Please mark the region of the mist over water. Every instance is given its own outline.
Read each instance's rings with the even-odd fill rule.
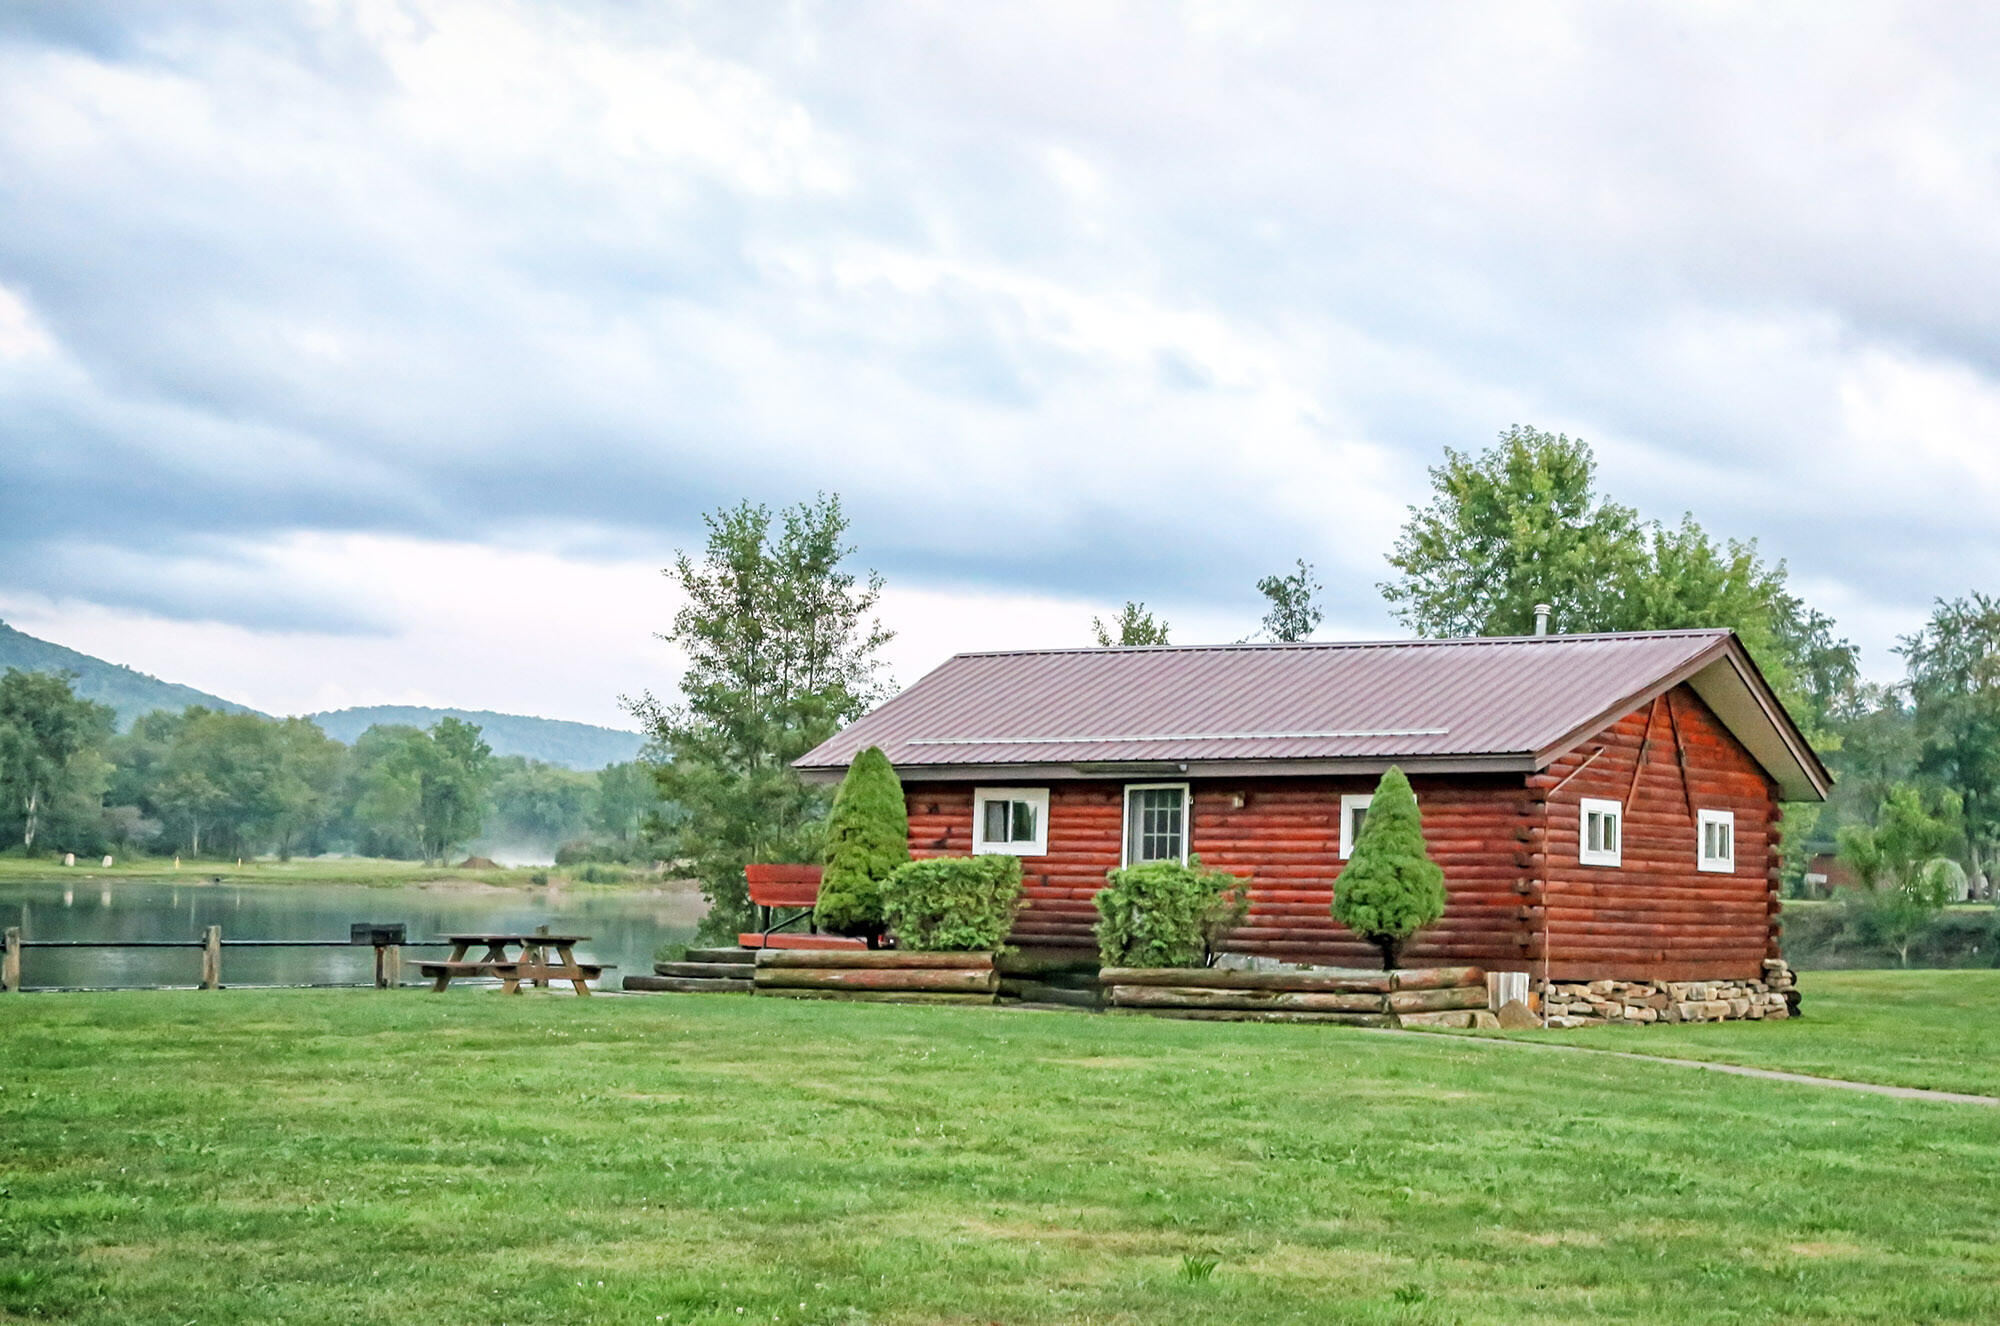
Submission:
[[[539,925],[593,937],[577,949],[579,958],[617,966],[601,984],[615,990],[624,974],[650,974],[653,951],[663,944],[689,942],[703,907],[700,896],[679,888],[512,889],[477,885],[378,887],[355,884],[225,884],[91,880],[87,878],[0,883],[0,927],[20,926],[24,940],[200,940],[207,925],[221,926],[223,939],[346,939],[352,922],[405,923],[413,945],[447,932],[530,930]],[[193,986],[199,982],[200,951],[192,949],[26,950],[23,955],[23,987]],[[224,986],[366,983],[372,979],[372,949],[341,947],[300,949],[229,949],[223,952]],[[414,962],[446,955],[442,948],[405,949],[405,979],[415,981]]]

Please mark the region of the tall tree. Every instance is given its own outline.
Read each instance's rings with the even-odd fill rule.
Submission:
[[[2000,601],[1976,592],[1964,598],[1937,602],[1930,620],[1918,631],[1902,638],[1897,652],[1905,658],[1920,770],[1953,789],[1962,802],[1970,871],[1989,873],[2000,838]]]
[[[542,845],[553,849],[582,836],[591,824],[601,781],[599,776],[516,756],[495,760],[488,798],[487,837],[513,843]]]
[[[1099,647],[1165,645],[1169,643],[1167,622],[1155,619],[1142,602],[1127,601],[1108,627],[1100,618],[1092,617],[1092,628]]]
[[[443,861],[453,848],[470,842],[480,833],[490,772],[491,747],[483,740],[480,726],[446,715],[425,732],[429,745],[410,748],[417,754],[418,819],[420,843],[426,859]]]
[[[1596,493],[1594,456],[1585,442],[1515,426],[1502,435],[1498,445],[1476,456],[1447,449],[1445,464],[1432,470],[1433,499],[1412,512],[1388,560],[1402,575],[1380,586],[1400,621],[1424,636],[1525,634],[1533,629],[1536,604],[1551,604],[1554,630],[1574,632],[1726,627],[1733,628],[1807,734],[1824,745],[1823,717],[1841,692],[1856,682],[1853,646],[1833,636],[1831,620],[1809,609],[1789,591],[1785,563],[1765,564],[1754,541],[1714,541],[1689,514],[1675,527],[1640,520],[1636,512]]]
[[[1274,641],[1293,642],[1309,639],[1324,618],[1318,600],[1322,587],[1313,577],[1313,568],[1302,559],[1297,559],[1295,571],[1288,575],[1271,575],[1258,580],[1256,588],[1271,604],[1261,623],[1262,632]]]
[[[666,844],[696,877],[711,905],[703,933],[722,936],[740,930],[752,917],[742,867],[753,861],[806,863],[818,859],[830,792],[802,783],[790,763],[869,708],[881,695],[879,651],[892,637],[874,616],[882,585],[879,574],[856,575],[842,568],[855,549],[844,542],[848,522],[837,497],[823,494],[773,516],[768,507],[744,502],[704,517],[709,536],[699,559],[683,551],[666,573],[686,598],[664,638],[688,655],[680,704],[665,703],[648,694],[626,702],[664,758],[654,769],[661,797],[678,808]]]
[[[652,767],[640,760],[605,766],[597,775],[594,821],[597,828],[621,844],[637,841],[644,832],[649,818],[656,813],[660,805],[659,787]]]
[[[271,812],[266,831],[269,845],[281,859],[289,860],[300,847],[316,843],[334,811],[333,800],[345,748],[310,720],[296,717],[277,720],[275,733],[277,753],[275,777],[269,792]]]
[[[0,798],[17,825],[24,849],[31,852],[46,820],[102,765],[94,754],[111,740],[114,722],[112,709],[74,695],[72,675],[29,672],[8,668],[0,678]]]
[[[1477,455],[1446,448],[1444,464],[1430,469],[1434,497],[1426,507],[1413,509],[1388,559],[1402,576],[1380,586],[1398,619],[1421,636],[1525,635],[1533,629],[1535,604],[1552,604],[1554,630],[1569,632],[1617,629],[1624,587],[1646,560],[1646,541],[1636,511],[1601,498],[1595,491],[1595,460],[1584,441],[1516,426],[1501,435],[1498,445]]]

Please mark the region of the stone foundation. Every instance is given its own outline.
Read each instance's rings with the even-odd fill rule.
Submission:
[[[1792,970],[1782,959],[1765,960],[1763,980],[1682,982],[1601,980],[1588,982],[1552,982],[1544,988],[1548,1027],[1700,1022],[1731,1020],[1782,1020],[1799,1015],[1799,993]]]

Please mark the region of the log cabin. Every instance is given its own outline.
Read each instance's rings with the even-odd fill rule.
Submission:
[[[1247,879],[1251,910],[1227,943],[1230,950],[1327,965],[1370,965],[1376,954],[1330,916],[1331,896],[1381,773],[1394,763],[1412,778],[1431,856],[1445,871],[1448,901],[1443,920],[1417,936],[1404,955],[1410,965],[1470,964],[1550,980],[1754,980],[1778,950],[1780,803],[1824,800],[1831,777],[1737,638],[1727,629],[1478,639],[1015,651],[959,655],[796,761],[806,778],[836,780],[858,751],[880,745],[905,783],[913,855],[1009,853],[1022,857],[1025,896],[1011,942],[1024,947],[1094,949],[1095,894],[1111,868],[1158,859],[1199,860]]]

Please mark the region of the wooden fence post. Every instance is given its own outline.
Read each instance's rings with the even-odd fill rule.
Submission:
[[[20,985],[20,973],[21,933],[19,927],[8,927],[4,933],[4,953],[0,953],[0,992],[18,992]]]
[[[218,991],[221,987],[221,926],[210,926],[205,929],[203,952],[201,989]]]
[[[401,982],[401,967],[400,944],[375,945],[375,984],[377,988],[398,988]]]

